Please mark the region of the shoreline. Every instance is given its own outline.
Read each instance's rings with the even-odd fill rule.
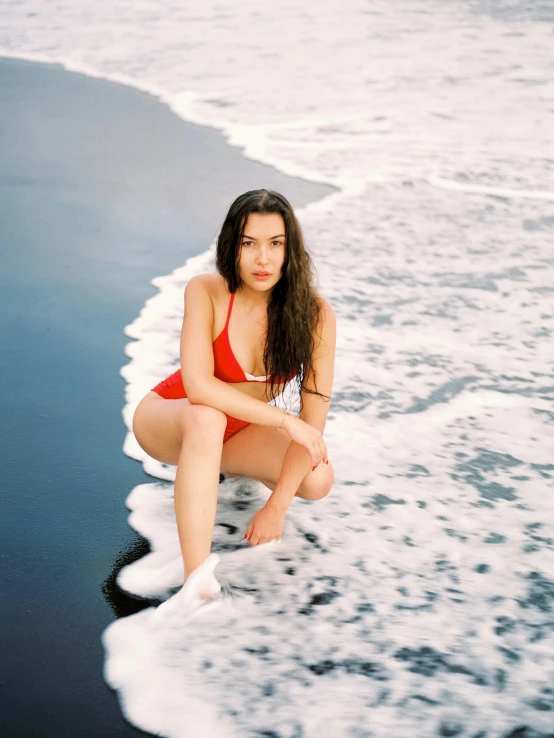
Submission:
[[[7,348],[0,375],[9,391],[0,398],[5,459],[10,459],[1,520],[5,554],[1,561],[7,627],[2,632],[5,665],[3,735],[37,734],[46,738],[83,732],[107,738],[143,734],[125,721],[115,695],[103,680],[102,632],[113,618],[148,606],[111,587],[118,567],[145,553],[143,542],[127,524],[126,498],[133,486],[153,479],[121,451],[126,431],[121,415],[125,387],[119,372],[127,360],[123,350],[129,339],[123,332],[155,290],[152,282],[208,248],[231,201],[241,192],[261,185],[284,192],[296,209],[336,190],[284,175],[273,168],[248,160],[216,130],[184,121],[151,94],[48,64],[0,57],[3,135],[0,141],[0,223],[6,257],[0,280],[4,320],[0,329],[0,341]]]
[[[166,91],[153,85],[145,84],[138,80],[121,74],[104,74],[89,66],[75,62],[70,59],[53,60],[38,54],[12,54],[5,50],[0,49],[0,62],[10,61],[54,67],[62,71],[122,87],[134,92],[138,92],[147,95],[158,103],[165,106],[185,124],[198,126],[212,132],[216,132],[223,136],[228,146],[239,151],[244,159],[268,167],[285,176],[307,184],[310,188],[317,187],[325,188],[328,195],[341,191],[341,187],[334,183],[312,178],[308,175],[287,171],[286,166],[280,168],[275,164],[260,157],[255,157],[249,154],[244,146],[231,142],[232,132],[221,127],[207,124],[197,120],[192,112],[182,110],[177,106]]]

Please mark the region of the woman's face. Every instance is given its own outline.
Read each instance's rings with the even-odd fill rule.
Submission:
[[[244,229],[244,233],[239,256],[239,274],[243,287],[247,286],[258,292],[264,292],[272,289],[280,279],[285,258],[285,225],[282,216],[277,213],[269,213],[263,214],[253,213],[249,215]]]

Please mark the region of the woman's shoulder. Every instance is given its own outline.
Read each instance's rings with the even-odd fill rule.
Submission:
[[[225,281],[221,275],[217,273],[203,273],[195,275],[188,280],[187,284],[192,283],[201,283],[208,287],[220,287],[225,285]]]
[[[194,276],[188,281],[187,286],[191,285],[193,291],[202,290],[208,292],[213,301],[215,302],[221,299],[228,292],[225,281],[222,276],[216,273],[207,273],[203,274],[199,274]]]
[[[316,302],[318,307],[319,313],[319,320],[325,322],[330,320],[335,321],[335,313],[333,308],[329,302],[324,298],[320,295],[316,295]]]

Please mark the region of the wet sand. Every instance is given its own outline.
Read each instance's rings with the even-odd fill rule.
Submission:
[[[190,256],[204,251],[215,237],[230,202],[245,190],[264,187],[282,191],[296,208],[330,193],[329,187],[282,175],[273,169],[246,159],[213,129],[185,123],[154,97],[127,87],[65,71],[59,66],[0,59],[0,228],[3,267],[0,271],[1,430],[3,484],[0,520],[3,613],[0,735],[4,738],[82,736],[109,738],[141,734],[124,721],[115,695],[102,680],[103,652],[99,636],[114,617],[128,614],[146,605],[120,593],[113,581],[119,568],[148,550],[127,524],[124,501],[132,487],[148,479],[141,466],[122,453],[124,382],[118,371],[126,362],[124,329],[155,290],[151,278],[172,271]]]

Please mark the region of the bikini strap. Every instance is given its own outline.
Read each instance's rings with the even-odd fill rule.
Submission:
[[[232,308],[234,300],[234,293],[231,293],[226,321],[225,325],[224,330],[227,331],[231,313]]]

